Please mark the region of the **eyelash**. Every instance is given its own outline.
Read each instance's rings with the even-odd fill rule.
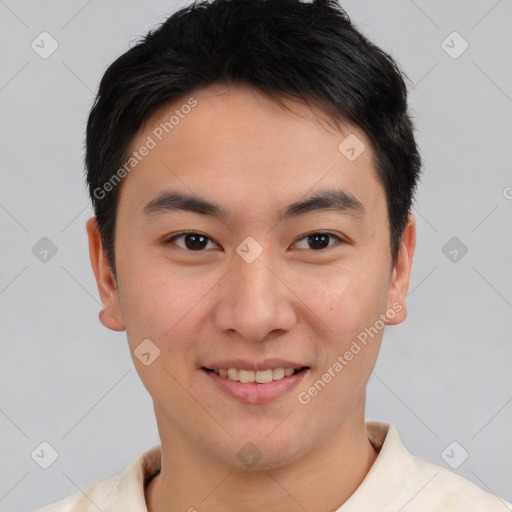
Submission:
[[[177,239],[189,235],[199,235],[214,243],[215,243],[212,239],[201,233],[193,231],[189,231],[185,232],[182,232],[174,235],[164,241],[165,245],[173,243]],[[306,239],[310,236],[315,235],[326,235],[337,240],[337,242],[342,244],[347,242],[338,236],[328,232],[320,231],[309,233],[301,237],[297,242]],[[316,252],[321,252],[332,247],[336,244],[332,244],[324,248],[318,249],[308,249]],[[189,252],[203,252],[207,249],[194,250],[190,250],[186,248],[181,247],[179,248]]]

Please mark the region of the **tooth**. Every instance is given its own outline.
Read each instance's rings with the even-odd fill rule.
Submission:
[[[273,379],[273,369],[268,369],[270,370],[256,371],[255,378],[255,382],[262,383],[267,383],[272,381]]]
[[[229,368],[228,371],[228,378],[232,380],[237,381],[239,380],[238,371],[237,369],[233,368]]]
[[[219,370],[215,369],[214,368],[214,373],[218,375],[219,375]]]
[[[272,376],[273,380],[279,380],[285,377],[285,372],[284,368],[276,368],[272,370]]]
[[[213,370],[216,374],[234,381],[239,381],[243,383],[268,383],[274,380],[279,380],[292,375],[297,371],[293,368],[285,368],[281,367],[272,369],[254,371],[234,368],[224,369],[219,369]]]
[[[255,371],[249,371],[241,369],[239,370],[238,371],[238,377],[239,381],[245,383],[254,382],[255,375]]]

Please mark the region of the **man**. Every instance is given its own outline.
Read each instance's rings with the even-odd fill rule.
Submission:
[[[377,358],[385,326],[406,320],[406,299],[416,239],[415,219],[410,212],[421,164],[409,116],[405,83],[392,58],[363,38],[334,0],[216,0],[183,8],[112,64],[104,76],[87,125],[87,180],[96,215],[86,223],[92,264],[103,306],[99,319],[109,329],[126,332],[136,370],[153,400],[161,443],[140,455],[123,474],[105,478],[42,510],[46,512],[125,511],[328,511],[357,512],[468,511],[504,512],[512,506],[450,471],[409,455],[392,424],[365,421],[366,386]]]

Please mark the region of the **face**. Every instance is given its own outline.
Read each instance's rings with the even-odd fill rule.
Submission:
[[[392,269],[386,199],[373,167],[371,142],[358,127],[345,123],[343,130],[334,129],[306,106],[288,101],[292,113],[249,87],[209,87],[164,107],[151,117],[134,139],[131,148],[142,156],[123,181],[118,208],[115,243],[118,282],[116,287],[92,219],[88,223],[91,258],[104,308],[99,317],[108,328],[126,331],[135,367],[153,399],[161,437],[177,439],[206,457],[241,468],[246,463],[239,449],[262,455],[257,466],[270,468],[289,463],[331,440],[345,426],[359,424],[364,413],[365,389],[379,351],[384,325],[399,323],[406,317],[405,299],[415,241],[415,220],[410,217],[396,267]]]

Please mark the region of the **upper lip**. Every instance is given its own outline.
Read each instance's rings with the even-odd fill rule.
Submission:
[[[300,369],[308,366],[307,365],[287,360],[274,358],[272,359],[266,359],[262,361],[251,361],[244,359],[233,359],[217,361],[203,365],[204,368],[215,370],[232,368],[241,369],[252,371],[265,370],[276,368],[287,368]]]

